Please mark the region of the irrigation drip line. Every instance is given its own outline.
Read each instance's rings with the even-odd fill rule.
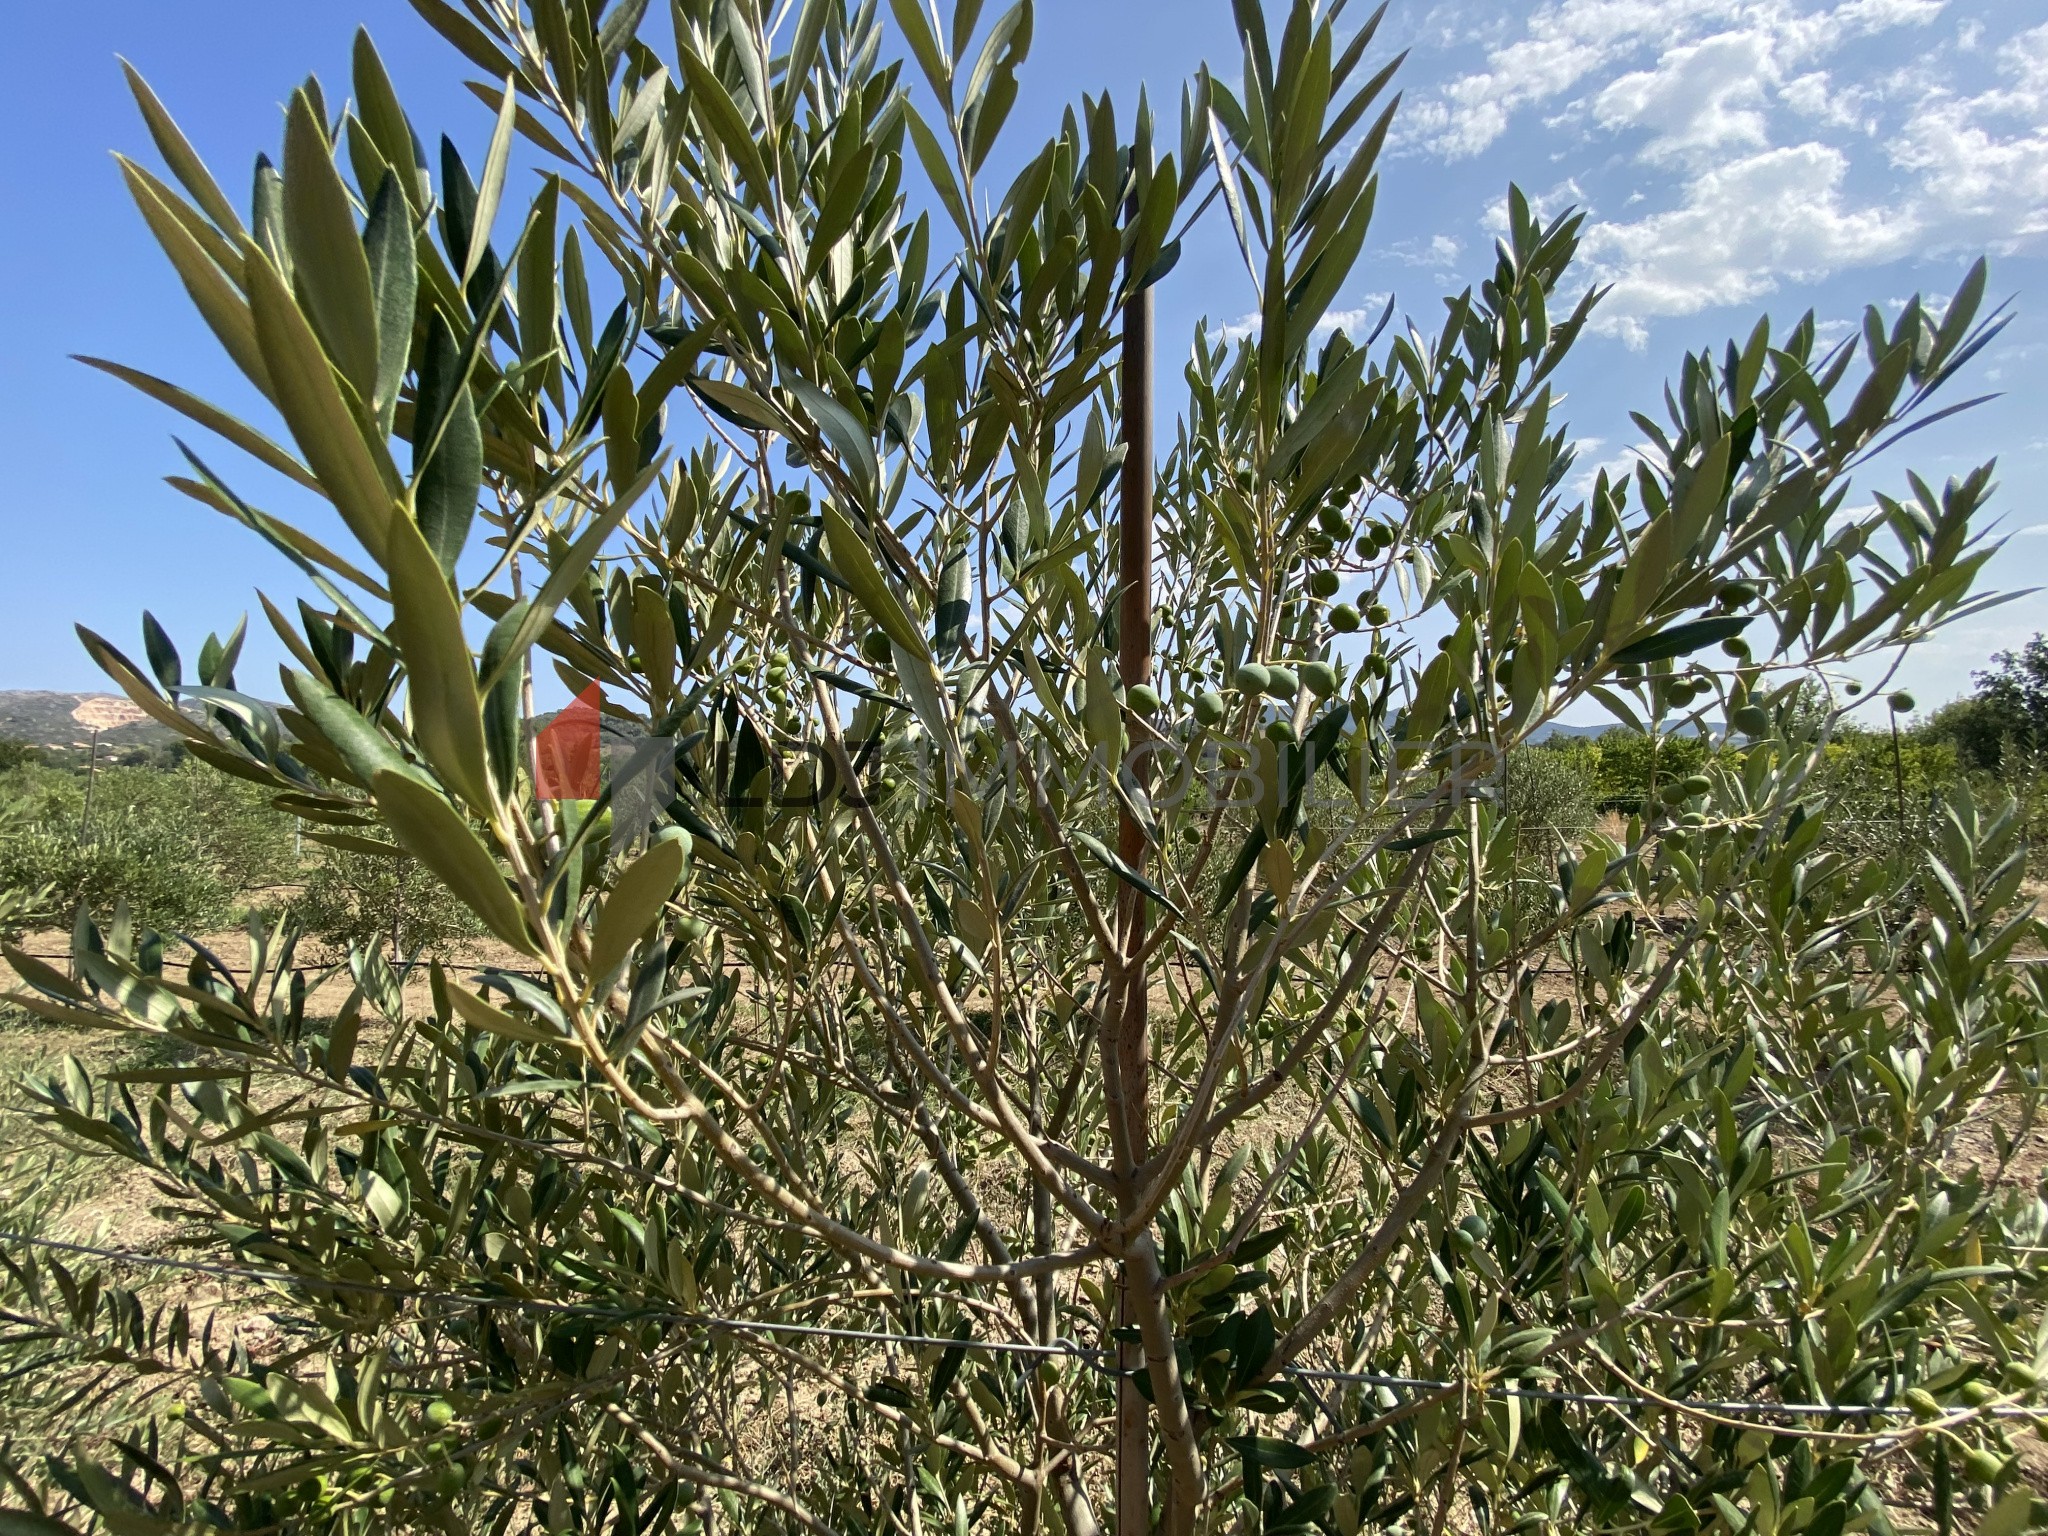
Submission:
[[[1860,1404],[1781,1403],[1761,1400],[1705,1400],[1673,1397],[1663,1398],[1584,1392],[1519,1384],[1478,1387],[1474,1389],[1486,1395],[1573,1404],[1638,1409],[1674,1406],[1728,1416],[1770,1417],[1912,1418],[1911,1410],[1886,1405]],[[1291,1367],[1287,1373],[1304,1380],[1424,1390],[1449,1390],[1462,1384],[1409,1377]],[[2036,1418],[2036,1411],[2015,1405],[1992,1405],[1980,1410],[1998,1417]]]
[[[449,1302],[464,1307],[495,1307],[554,1315],[593,1316],[622,1320],[666,1318],[717,1331],[817,1337],[850,1341],[970,1349],[978,1352],[1076,1358],[1088,1362],[1109,1358],[1113,1352],[1089,1348],[1065,1339],[1049,1345],[890,1333],[815,1325],[732,1319],[667,1307],[618,1308],[511,1295],[489,1295],[414,1287],[398,1287],[341,1278],[320,1278],[279,1271],[146,1254],[0,1231],[0,1240],[142,1268],[169,1269],[212,1277],[278,1284],[308,1290],[335,1290],[392,1300]]]
[[[909,1334],[730,1318],[661,1307],[617,1309],[515,1296],[487,1296],[422,1288],[398,1288],[342,1279],[318,1279],[286,1272],[145,1254],[0,1231],[2,1241],[128,1265],[315,1289],[339,1290],[391,1299],[448,1301],[466,1307],[495,1307],[556,1315],[604,1316],[622,1320],[659,1317],[697,1326],[711,1332],[809,1337],[916,1348],[933,1347],[967,1353],[1073,1359],[1111,1376],[1123,1374],[1113,1363],[1116,1351],[1087,1347],[1064,1337],[1050,1344]],[[1443,1393],[1466,1388],[1481,1396],[1644,1411],[1675,1408],[1725,1416],[1803,1418],[1911,1419],[1918,1416],[1908,1408],[1871,1404],[1782,1403],[1762,1400],[1715,1400],[1582,1392],[1517,1383],[1465,1383],[1387,1374],[1288,1366],[1280,1373],[1302,1381]],[[2035,1420],[2041,1412],[2017,1405],[1987,1405],[1974,1411],[1989,1417]]]
[[[1999,956],[1989,963],[1998,966],[2048,966],[2048,955]],[[539,981],[547,981],[550,974],[540,969],[493,965],[492,972]],[[43,954],[23,949],[24,956],[49,964],[68,963],[74,958],[70,952]],[[249,977],[253,974],[245,967],[209,966],[212,971],[233,978]],[[1866,977],[1885,973],[1879,969],[1851,966],[1846,973],[1856,977]],[[335,977],[337,983],[344,978]]]

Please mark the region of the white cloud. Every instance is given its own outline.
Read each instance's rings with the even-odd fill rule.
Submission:
[[[1919,231],[1913,222],[1886,209],[1849,207],[1842,194],[1847,157],[1828,145],[1810,143],[1760,151],[1705,172],[1692,182],[1680,206],[1627,223],[1600,223],[1588,226],[1583,249],[1595,268],[1614,282],[1614,290],[1603,306],[1603,322],[1639,343],[1647,318],[1693,314],[1713,306],[1745,303],[1774,291],[1783,280],[1812,280],[1844,266],[1883,263],[1909,253]]]
[[[1664,52],[1652,69],[1633,71],[1617,78],[1592,97],[1593,118],[1605,128],[1638,127],[1650,134],[1638,157],[1650,163],[1688,162],[1736,146],[1758,148],[1768,144],[1767,92],[1777,75],[1770,37],[1761,31],[1731,31]]]
[[[1386,293],[1367,293],[1358,307],[1327,312],[1311,333],[1320,337],[1341,330],[1360,339],[1377,326],[1393,295]],[[1217,334],[1226,342],[1234,342],[1259,334],[1262,316],[1254,310],[1216,328]]]
[[[2048,24],[2014,37],[1999,50],[1999,67],[2007,83],[1972,96],[1959,96],[1937,87],[1913,108],[1891,157],[1896,166],[1918,174],[1927,222],[1939,225],[1951,245],[1987,244],[2008,251],[2048,231]]]
[[[1447,274],[1453,270],[1463,252],[1463,242],[1453,235],[1438,233],[1425,240],[1419,237],[1403,239],[1378,248],[1378,255],[1407,265],[1427,269],[1438,274]]]
[[[1860,328],[1856,321],[1840,318],[1818,320],[1815,327],[1815,344],[1821,354],[1831,351],[1844,340],[1858,332]]]
[[[1665,457],[1647,441],[1635,442],[1616,451],[1608,451],[1607,439],[1595,436],[1574,439],[1574,463],[1565,487],[1569,495],[1579,497],[1589,496],[1603,473],[1611,485],[1633,482],[1640,465],[1662,466]]]
[[[1384,293],[1365,294],[1363,303],[1357,307],[1327,313],[1315,329],[1317,334],[1341,331],[1360,339],[1375,327],[1387,311],[1392,295]]]
[[[1662,129],[1672,151],[1687,143],[1757,143],[1766,94],[1800,62],[1822,57],[1850,39],[1935,20],[1947,0],[1848,0],[1829,6],[1786,0],[1552,0],[1530,12],[1519,33],[1498,40],[1488,50],[1485,68],[1456,78],[1420,106],[1407,131],[1451,159],[1478,154],[1503,135],[1516,112],[1565,99],[1567,119],[1579,104],[1570,99],[1583,83],[1636,62],[1638,54],[1656,51],[1648,66],[1631,68],[1590,97],[1594,120],[1604,127],[1630,126],[1667,114],[1681,120]],[[1705,87],[1704,101],[1685,94]]]
[[[1966,254],[2048,249],[2048,25],[2015,32],[2016,12],[2043,13],[2032,3],[1961,17],[1947,0],[1545,0],[1519,8],[1488,0],[1440,0],[1425,26],[1435,46],[1478,47],[1484,63],[1425,92],[1408,114],[1403,144],[1457,160],[1481,153],[1512,129],[1585,169],[1533,201],[1545,217],[1566,203],[1594,213],[1583,230],[1581,278],[1613,286],[1594,324],[1642,345],[1654,320],[1762,300],[1790,285],[1820,282],[1841,271]],[[1453,237],[1397,244],[1384,254],[1448,279],[1463,251]],[[1504,228],[1503,206],[1490,202],[1478,224],[1489,236]],[[1628,160],[1646,170],[1615,173]]]
[[[1873,93],[1867,89],[1842,83],[1828,70],[1816,70],[1795,76],[1783,82],[1777,93],[1777,100],[1795,114],[1824,126],[1866,133],[1873,131],[1875,124],[1867,109]]]
[[[1485,149],[1526,109],[1543,108],[1551,127],[1609,139],[1639,164],[1678,172],[1681,180],[1611,193],[1618,216],[1588,223],[1582,244],[1590,275],[1614,288],[1595,323],[1640,345],[1652,319],[1753,302],[1791,283],[1815,283],[1839,271],[1984,249],[2005,254],[2048,239],[2048,25],[2007,37],[1995,52],[1996,80],[1960,67],[1957,49],[1980,45],[1982,27],[1948,38],[1901,40],[1884,68],[1843,47],[1854,40],[1936,21],[1947,0],[1548,0],[1490,46],[1485,69],[1449,81],[1427,105],[1424,141],[1453,160]]]

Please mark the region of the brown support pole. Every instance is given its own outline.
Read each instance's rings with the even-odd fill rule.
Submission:
[[[1125,690],[1152,681],[1153,448],[1152,294],[1149,288],[1135,293],[1125,306],[1121,366],[1122,437],[1126,452],[1122,467],[1119,531],[1119,676]],[[1150,1410],[1130,1377],[1144,1362],[1142,1345],[1126,1342],[1119,1347],[1117,1519],[1120,1536],[1146,1536],[1150,1528]],[[1118,1008],[1116,1039],[1130,1158],[1139,1165],[1149,1156],[1149,988],[1141,967],[1130,972]],[[1118,894],[1119,939],[1127,956],[1135,957],[1146,928],[1145,899],[1127,884]],[[1119,854],[1133,868],[1143,872],[1147,858],[1147,838],[1128,808],[1120,809]],[[1121,1321],[1134,1328],[1140,1315],[1132,1267],[1123,1266]],[[1135,739],[1130,760],[1137,773],[1145,743]]]

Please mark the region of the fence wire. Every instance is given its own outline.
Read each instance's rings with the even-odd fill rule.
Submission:
[[[660,1317],[714,1332],[771,1337],[808,1337],[910,1348],[938,1348],[980,1355],[1004,1355],[1073,1360],[1112,1378],[1126,1373],[1114,1364],[1118,1352],[1063,1338],[1048,1344],[901,1333],[733,1318],[668,1307],[613,1308],[509,1295],[487,1295],[414,1287],[396,1287],[339,1278],[319,1279],[283,1271],[176,1258],[0,1231],[0,1241],[138,1268],[161,1269],[317,1291],[341,1291],[392,1300],[448,1302],[465,1308],[497,1308],[541,1314],[608,1318],[625,1321]],[[1909,1407],[1858,1403],[1808,1403],[1595,1393],[1516,1382],[1442,1380],[1383,1373],[1289,1366],[1280,1373],[1300,1381],[1427,1393],[1468,1390],[1478,1396],[1643,1411],[1676,1409],[1727,1417],[1811,1419],[1815,1418],[1916,1420],[1919,1416]],[[2048,1411],[2011,1404],[1986,1404],[1949,1415],[2048,1420]]]

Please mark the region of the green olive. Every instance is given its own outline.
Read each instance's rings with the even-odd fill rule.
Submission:
[[[1350,530],[1350,522],[1344,508],[1334,503],[1326,503],[1318,514],[1318,522],[1322,530],[1332,539],[1340,539],[1346,537]]]
[[[1359,629],[1361,622],[1359,611],[1349,603],[1339,603],[1329,610],[1328,619],[1331,629],[1340,633],[1353,633]]]
[[[1916,707],[1916,700],[1912,694],[1902,690],[1890,695],[1888,702],[1892,711],[1901,714],[1910,714]]]
[[[1336,668],[1333,664],[1322,661],[1314,661],[1303,664],[1299,670],[1302,683],[1319,698],[1325,698],[1337,691],[1340,679]]]
[[[1237,668],[1233,680],[1234,686],[1241,692],[1248,694],[1261,694],[1267,691],[1271,678],[1269,668],[1255,662],[1247,662]]]
[[[453,1406],[444,1400],[437,1400],[430,1403],[425,1410],[425,1417],[428,1424],[437,1429],[445,1428],[458,1417]]]
[[[1279,746],[1294,743],[1298,738],[1291,723],[1283,719],[1275,719],[1267,724],[1264,732],[1268,739]]]
[[[1749,704],[1736,709],[1731,716],[1731,724],[1745,735],[1758,738],[1768,733],[1772,727],[1769,712],[1759,705]]]
[[[1214,690],[1207,690],[1198,696],[1194,702],[1193,711],[1196,721],[1203,726],[1214,726],[1224,718],[1227,709],[1226,702],[1220,693]]]
[[[1326,569],[1315,571],[1309,578],[1308,587],[1310,593],[1313,597],[1325,600],[1335,595],[1341,585],[1341,579],[1336,571]]]
[[[1269,696],[1282,700],[1291,699],[1300,691],[1300,681],[1294,669],[1284,666],[1275,665],[1267,668],[1268,682],[1265,690]]]
[[[1139,714],[1149,715],[1158,711],[1161,703],[1159,692],[1150,685],[1141,683],[1130,686],[1126,692],[1126,703],[1131,710]]]
[[[1964,1459],[1964,1473],[1970,1481],[1984,1485],[1994,1485],[2005,1476],[2008,1466],[2007,1459],[1987,1449],[1980,1448],[1971,1450]]]
[[[894,656],[890,639],[886,632],[879,628],[869,629],[864,637],[861,645],[862,653],[869,661],[879,665],[888,665]]]
[[[1385,626],[1391,619],[1391,611],[1383,604],[1375,602],[1367,606],[1364,615],[1368,623],[1375,627]]]

